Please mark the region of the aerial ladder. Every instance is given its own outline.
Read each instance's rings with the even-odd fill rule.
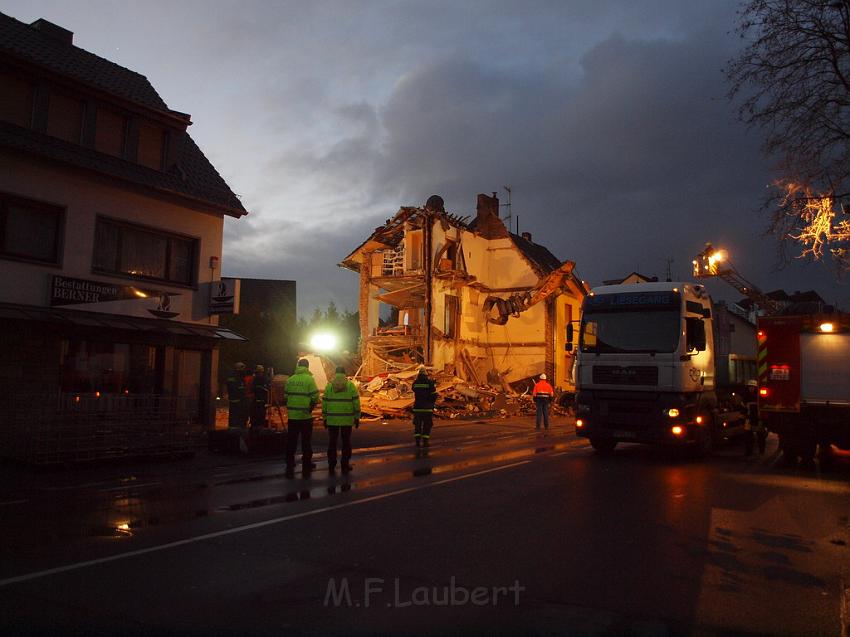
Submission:
[[[741,294],[752,301],[767,315],[773,315],[779,313],[781,306],[741,275],[728,258],[727,251],[720,249],[715,249],[711,243],[706,243],[705,249],[697,255],[693,262],[693,277],[700,278],[718,277],[734,288]]]

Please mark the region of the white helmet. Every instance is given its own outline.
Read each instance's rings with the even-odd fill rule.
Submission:
[[[542,373],[539,378],[541,379],[539,380],[547,380],[547,375],[544,373]]]

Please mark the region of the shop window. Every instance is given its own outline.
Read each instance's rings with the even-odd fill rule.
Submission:
[[[193,283],[198,241],[116,221],[101,218],[97,220],[93,269],[99,272],[132,276],[188,285]]]
[[[62,363],[62,392],[89,394],[90,393],[135,395],[156,393],[156,348],[151,345],[93,341],[70,339],[63,342]]]
[[[0,193],[0,256],[36,261],[51,264],[59,264],[60,233],[62,228],[63,209]]]

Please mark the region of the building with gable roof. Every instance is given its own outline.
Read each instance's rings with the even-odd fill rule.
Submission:
[[[453,373],[476,384],[515,383],[546,372],[560,390],[572,390],[572,352],[566,351],[566,325],[579,318],[579,310],[587,289],[575,273],[573,261],[561,261],[528,234],[512,234],[499,217],[499,199],[494,195],[478,194],[476,218],[470,220],[445,212],[442,198],[433,195],[423,207],[403,207],[341,262],[341,266],[359,273],[362,374],[368,377],[386,371],[399,371],[420,363]],[[396,319],[390,326],[380,327],[381,305],[388,306]]]
[[[74,45],[72,32],[42,19],[26,24],[0,13],[0,293],[1,378],[4,385],[0,452],[38,462],[86,459],[156,448],[173,451],[168,440],[185,439],[189,429],[212,424],[219,342],[239,336],[218,326],[218,312],[229,311],[235,295],[220,279],[224,216],[240,218],[247,210],[188,134],[190,115],[170,109],[145,77]]]

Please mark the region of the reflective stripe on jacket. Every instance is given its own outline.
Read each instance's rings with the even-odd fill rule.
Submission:
[[[539,380],[534,386],[532,393],[533,398],[551,399],[553,397],[554,391],[551,385],[545,380]]]
[[[355,420],[360,418],[361,412],[359,392],[353,382],[349,381],[343,373],[337,373],[325,389],[322,401],[322,414],[328,426],[353,426]]]
[[[307,367],[299,366],[288,380],[285,386],[286,403],[289,419],[298,420],[305,420],[310,419],[312,410],[318,402],[319,392],[312,374]]]
[[[413,408],[413,413],[432,413],[438,396],[435,384],[433,380],[423,373],[420,373],[415,379],[412,388],[415,398]]]

